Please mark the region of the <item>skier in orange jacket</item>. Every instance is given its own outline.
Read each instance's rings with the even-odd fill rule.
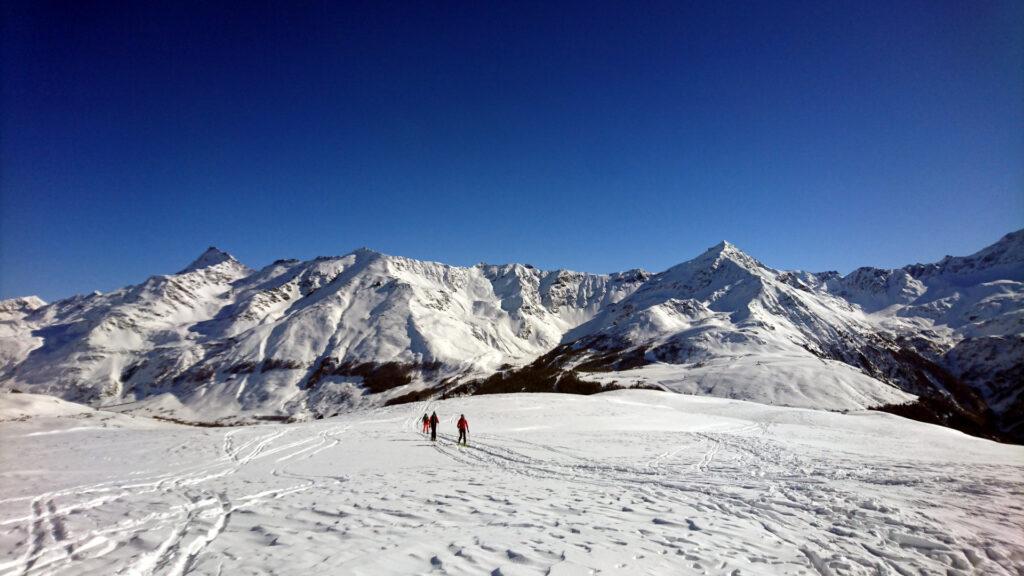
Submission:
[[[464,415],[460,415],[460,418],[457,423],[457,427],[459,432],[458,442],[464,445],[468,445],[468,440],[467,436],[469,427],[468,422]]]

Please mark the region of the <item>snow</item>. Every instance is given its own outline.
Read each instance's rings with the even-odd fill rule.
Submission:
[[[161,423],[147,419],[139,419],[124,415],[99,410],[83,405],[65,401],[55,397],[43,395],[22,393],[0,393],[0,426],[8,428],[16,421],[18,430],[32,429],[28,436],[53,434],[86,429],[117,428],[141,428],[164,427]],[[88,423],[81,427],[77,423]]]
[[[1,394],[0,574],[420,574],[852,574],[1016,574],[1024,570],[1023,447],[999,444],[877,412],[836,413],[634,389],[585,397],[545,394],[481,396],[370,409],[310,423],[224,428],[185,427],[104,412],[32,395]],[[436,410],[443,423],[435,445],[418,432],[421,414]],[[469,448],[454,444],[454,421],[464,412],[471,425]]]
[[[0,389],[45,393],[99,407],[129,403],[141,413],[197,421],[283,416],[309,418],[379,405],[426,390],[433,393],[526,365],[564,345],[574,353],[552,368],[567,371],[609,353],[631,354],[632,362],[604,369],[627,369],[580,376],[599,381],[636,381],[686,393],[710,394],[799,407],[858,409],[913,399],[913,395],[943,395],[945,374],[923,373],[919,367],[930,363],[966,384],[955,401],[970,411],[985,404],[998,410],[1004,431],[1020,426],[1019,375],[1024,369],[1017,347],[1024,336],[1024,231],[1017,231],[975,254],[890,270],[863,267],[847,275],[773,270],[727,241],[654,276],[639,270],[607,275],[558,270],[545,271],[523,264],[455,266],[382,254],[365,248],[341,256],[277,261],[255,272],[212,246],[182,271],[108,293],[73,297],[49,304],[29,299],[0,302]],[[370,389],[350,367],[399,362],[410,376],[384,391]]]
[[[584,379],[606,383],[642,384],[690,394],[703,394],[791,406],[830,409],[858,409],[913,400],[912,396],[851,366],[822,356],[838,346],[865,345],[875,328],[862,310],[825,292],[812,293],[790,284],[780,272],[770,269],[725,241],[692,260],[657,274],[620,302],[604,308],[593,320],[576,328],[565,339],[578,340],[593,350],[641,348],[649,365],[637,369],[581,374]]]
[[[445,364],[430,383],[418,376],[411,388],[435,385],[444,378],[489,375],[503,364],[523,365],[557,345],[566,331],[594,316],[603,304],[619,301],[648,277],[641,270],[607,276],[566,271],[542,271],[522,265],[459,267],[381,254],[364,248],[339,257],[278,261],[255,273],[217,248],[210,248],[179,274],[153,277],[141,284],[104,295],[82,296],[60,301],[19,319],[8,343],[0,332],[0,352],[11,356],[0,379],[2,387],[52,394],[97,405],[120,404],[172,392],[191,415],[210,420],[241,414],[254,415],[305,411],[317,402],[301,386],[323,361],[419,364],[437,361]],[[358,385],[352,394],[337,394],[331,412],[364,404]],[[408,387],[371,399],[378,404],[409,391]],[[328,378],[325,387],[349,383]],[[278,365],[273,369],[263,369],[266,362]]]
[[[880,405],[904,403],[913,400],[914,396],[883,384],[844,363],[804,355],[754,355],[717,357],[698,366],[658,363],[628,370],[582,374],[583,379],[608,384],[658,386],[678,393],[716,396],[725,398],[740,399],[768,404],[831,410],[857,410]]]
[[[211,246],[195,260],[178,274],[182,274],[215,266],[228,262],[233,262],[237,263],[233,256],[215,247]]]
[[[32,296],[0,300],[0,315],[14,314],[17,313],[24,315],[36,309],[46,305],[46,302],[37,296]]]
[[[31,394],[15,394],[3,394],[3,401],[0,405],[0,422],[18,419],[73,416],[92,413],[96,411],[86,406],[69,402],[50,396]]]
[[[4,371],[3,367],[12,366],[23,360],[34,349],[43,344],[42,339],[32,336],[31,327],[25,320],[27,316],[37,309],[46,305],[45,301],[35,296],[28,297],[0,300],[0,373]]]

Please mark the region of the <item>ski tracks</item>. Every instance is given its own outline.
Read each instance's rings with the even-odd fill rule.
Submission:
[[[293,546],[304,553],[303,570],[325,560],[375,563],[363,550],[388,546],[387,562],[423,561],[423,572],[486,573],[503,566],[502,573],[553,573],[576,566],[607,567],[613,557],[626,572],[728,574],[741,567],[743,573],[894,574],[1016,574],[1022,548],[997,533],[950,532],[949,514],[986,513],[985,499],[1019,496],[1023,484],[1001,476],[1006,468],[934,468],[804,447],[774,437],[768,422],[696,431],[648,430],[582,430],[555,437],[550,431],[474,435],[470,447],[459,447],[452,436],[441,435],[425,459],[419,442],[406,441],[429,404],[418,404],[411,415],[391,412],[376,420],[339,421],[197,433],[204,444],[195,457],[121,475],[119,479],[0,501],[8,516],[0,525],[16,548],[0,565],[0,576],[94,573],[145,576],[226,573],[259,566],[279,550],[253,547],[253,542]],[[346,440],[354,425],[367,432],[347,455],[374,458],[374,453],[399,437],[404,453],[418,459],[398,476],[378,473],[347,484],[364,469],[358,466],[339,475],[328,471],[335,454],[322,455]],[[950,489],[963,494],[963,509],[935,508],[920,500]],[[458,525],[476,525],[486,537],[436,542]],[[184,454],[179,437],[165,440],[175,454]],[[999,525],[999,520],[987,517],[978,526]],[[300,500],[291,495],[316,490]],[[255,559],[236,557],[244,549]]]
[[[708,443],[708,447],[701,459],[695,466],[695,470],[702,473],[707,474],[716,454],[721,450],[721,440],[708,436],[704,436]]]
[[[230,486],[229,477],[263,462],[272,462],[271,466],[289,465],[293,461],[311,458],[338,445],[349,426],[336,425],[309,429],[312,434],[289,441],[297,429],[286,427],[261,427],[228,430],[223,436],[219,457],[205,462],[187,466],[177,473],[138,476],[44,493],[29,499],[28,515],[0,521],[0,527],[6,526],[25,532],[24,551],[20,557],[0,564],[0,576],[23,576],[77,571],[73,567],[84,561],[93,562],[148,535],[164,533],[164,537],[149,550],[108,573],[128,576],[183,575],[192,570],[205,550],[228,528],[232,512],[310,488],[316,480],[236,497],[233,502],[228,489],[214,489],[213,485]],[[93,528],[72,535],[68,515],[74,515],[77,525],[86,525],[85,518],[92,518]],[[4,501],[8,506],[24,498],[11,498]]]
[[[728,550],[741,531],[759,531],[776,546],[757,551],[733,551],[746,562],[802,565],[823,576],[842,574],[913,574],[939,572],[954,574],[1015,574],[1014,562],[997,542],[971,542],[956,538],[937,520],[917,512],[901,512],[901,506],[887,503],[889,495],[880,491],[876,498],[864,498],[864,483],[878,483],[869,473],[858,477],[830,454],[820,454],[825,463],[791,451],[771,439],[769,423],[760,423],[728,432],[676,434],[677,444],[649,459],[631,463],[587,462],[577,454],[570,458],[556,451],[537,449],[534,443],[512,437],[479,434],[469,448],[458,447],[449,437],[440,436],[434,447],[441,454],[465,466],[491,472],[491,479],[512,476],[563,482],[591,495],[581,499],[595,501],[610,494],[623,501],[637,497],[653,510],[673,511],[651,519],[663,534],[679,531],[680,537],[703,544],[704,549]],[[695,549],[687,551],[704,570],[709,566],[708,557]],[[723,515],[733,520],[727,524],[712,519]]]

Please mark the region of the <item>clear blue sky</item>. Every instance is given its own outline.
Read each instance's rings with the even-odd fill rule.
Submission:
[[[458,264],[513,261],[599,272],[640,266],[657,272],[726,238],[773,267],[848,271],[860,265],[895,266],[973,252],[1024,225],[1024,2],[808,2],[436,3],[196,2],[15,2],[4,2],[0,94],[0,297],[34,294],[50,299],[137,283],[152,274],[175,272],[212,244],[257,267],[279,258],[342,254],[363,245],[385,252]]]

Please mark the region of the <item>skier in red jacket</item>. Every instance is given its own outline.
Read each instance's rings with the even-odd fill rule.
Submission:
[[[422,431],[425,435],[429,430],[429,417],[425,413],[422,418]]]
[[[460,414],[460,418],[457,423],[457,427],[459,432],[458,442],[464,445],[468,445],[467,435],[469,427],[468,422],[465,417],[466,416]]]

